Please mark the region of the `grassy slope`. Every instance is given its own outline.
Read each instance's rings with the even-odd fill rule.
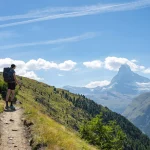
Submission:
[[[24,85],[23,89],[20,93],[24,94],[24,97],[29,97],[27,96],[32,95],[33,99],[31,99],[40,103],[44,106],[45,109],[47,114],[52,118],[58,122],[72,129],[78,130],[79,126],[83,123],[81,122],[89,120],[93,117],[101,112],[105,113],[104,114],[103,118],[105,122],[107,122],[111,120],[116,120],[118,124],[127,135],[127,141],[126,147],[133,147],[127,149],[136,149],[134,148],[139,147],[144,150],[148,150],[150,145],[150,140],[146,136],[142,134],[142,132],[131,123],[124,117],[107,109],[82,96],[70,93],[70,92],[60,89],[55,89],[54,87],[32,80],[27,79],[22,77],[22,81]],[[71,102],[70,100],[70,96],[72,100]],[[67,99],[65,95],[66,95],[67,93]]]
[[[4,109],[4,101],[2,101],[2,98],[0,94],[0,113],[2,113]]]
[[[25,110],[32,110],[34,106],[41,104],[42,109],[36,113],[36,111],[39,109],[35,109],[34,114],[33,112],[30,114],[33,114],[38,117],[34,117],[30,118],[35,122],[35,125],[38,124],[36,121],[40,121],[38,119],[40,115],[44,115],[43,119],[39,119],[43,121],[45,117],[50,116],[50,118],[55,120],[57,122],[64,125],[67,129],[68,132],[68,128],[78,130],[79,127],[82,123],[82,121],[90,120],[93,117],[101,112],[105,113],[104,114],[103,118],[105,122],[107,122],[111,120],[116,120],[117,122],[121,127],[123,131],[127,134],[128,140],[126,146],[129,147],[134,147],[129,149],[135,149],[135,147],[143,146],[142,147],[143,150],[148,150],[150,143],[149,139],[139,130],[132,124],[126,119],[122,116],[115,113],[104,107],[103,107],[88,99],[83,96],[70,93],[67,91],[60,89],[55,89],[54,87],[32,80],[26,78],[22,78],[23,86],[21,91],[19,92],[18,99],[22,101],[24,106]],[[26,113],[28,117],[33,116],[28,113]],[[40,122],[39,124],[39,128],[41,127]],[[66,94],[69,95],[70,96],[66,96]],[[43,128],[43,132],[45,133],[44,130]],[[38,143],[38,140],[35,141]],[[47,122],[49,121],[45,121],[43,122]],[[40,137],[36,139],[40,139]],[[50,137],[46,138],[49,139]],[[69,99],[71,98],[72,100]],[[44,142],[47,143],[49,142]]]
[[[4,102],[2,101],[0,101],[0,113],[2,113],[4,108]]]
[[[126,146],[133,147],[139,147],[141,146],[143,150],[145,150],[149,149],[150,143],[149,139],[145,136],[142,133],[139,129],[138,129],[125,118],[124,117],[105,108],[100,105],[98,105],[92,101],[82,96],[70,93],[67,91],[60,89],[56,89],[56,92],[54,87],[32,80],[27,79],[22,77],[22,81],[24,85],[23,89],[20,93],[24,93],[24,97],[28,97],[28,95],[32,95],[33,99],[31,99],[40,103],[44,106],[45,106],[46,113],[51,116],[51,118],[64,125],[67,127],[77,130],[82,123],[82,121],[86,121],[91,119],[93,117],[101,112],[105,113],[104,114],[103,118],[106,123],[110,120],[116,120],[119,125],[120,125],[122,129],[127,135],[127,142]],[[69,101],[70,97],[76,100]],[[65,97],[66,94],[70,96]],[[61,94],[64,92],[65,94]],[[77,104],[77,100],[78,98],[78,102]]]
[[[44,84],[38,82],[23,78],[23,81],[24,85],[19,92],[17,96],[17,97],[22,103],[21,107],[23,107],[25,111],[24,115],[25,119],[29,122],[32,122],[33,124],[31,127],[31,132],[34,143],[33,144],[33,148],[34,148],[39,144],[47,145],[46,146],[48,150],[69,150],[96,150],[97,148],[93,146],[92,146],[85,141],[80,138],[77,132],[74,131],[55,121],[52,116],[48,113],[47,112],[46,107],[45,107],[41,104],[35,101],[35,96],[37,95],[34,95],[32,90],[25,86],[29,86],[31,82],[36,87],[38,83],[38,88],[44,90],[43,87]],[[0,112],[3,112],[4,102],[0,100]],[[71,105],[67,102],[66,107],[68,107]],[[63,102],[59,104],[63,106]],[[48,92],[51,92],[51,88],[50,91]],[[54,104],[51,105],[55,105],[55,102]],[[59,108],[59,106],[56,107]],[[1,75],[0,78],[1,80]]]
[[[92,118],[92,115],[88,112],[82,109],[83,108],[76,107],[73,103],[69,101],[63,96],[62,95],[62,89],[57,89],[56,93],[55,91],[54,93],[54,88],[53,86],[49,86],[45,84],[32,80],[24,78],[22,79],[23,85],[22,90],[18,93],[20,94],[24,94],[24,97],[29,97],[27,96],[32,95],[32,100],[36,101],[44,105],[48,114],[54,119],[58,122],[68,127],[70,127],[74,129],[78,129],[82,122],[83,121],[88,120]],[[65,91],[65,93],[68,93],[69,96],[73,98],[73,97],[78,98],[79,96],[68,92],[69,91]],[[97,110],[97,115],[99,112],[101,111],[99,110],[104,108],[101,106],[99,107],[101,108]]]
[[[23,104],[22,105],[25,110],[25,116],[28,121],[33,123],[34,124],[32,127],[32,134],[34,143],[33,147],[34,147],[40,143],[42,144],[46,144],[47,145],[47,149],[54,149],[75,150],[83,150],[81,149],[88,150],[95,150],[97,149],[93,147],[88,144],[79,138],[79,136],[74,131],[69,129],[62,125],[61,125],[49,117],[45,108],[41,105],[34,101],[32,95],[28,94],[28,98],[23,92],[18,92],[21,93],[17,96],[19,100],[23,102]]]

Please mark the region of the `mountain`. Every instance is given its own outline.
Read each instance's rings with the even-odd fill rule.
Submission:
[[[137,83],[146,83],[150,82],[150,79],[143,77],[133,72],[128,65],[122,65],[119,70],[118,74],[112,79],[110,84],[106,87],[105,86],[106,90],[110,91],[114,91],[122,94],[128,94],[132,95],[137,94],[140,92],[138,87]]]
[[[126,117],[140,129],[150,137],[150,92],[149,92],[142,94],[134,99],[133,101],[127,108],[123,114]]]
[[[150,79],[143,77],[132,71],[131,70],[129,66],[125,64],[126,65],[121,65],[121,66],[117,74],[111,81],[109,85],[102,88],[103,87],[90,88],[82,87],[64,86],[63,88],[70,91],[74,93],[85,94],[98,94],[106,91],[111,92],[116,92],[116,93],[132,95],[138,94],[142,91],[139,88],[139,84],[136,83],[149,83],[150,81]]]
[[[58,89],[52,86],[26,78],[18,77],[23,84],[20,90],[18,88],[16,93],[18,93],[16,98],[20,101],[22,106],[25,110],[25,117],[27,121],[28,129],[31,125],[31,129],[29,133],[31,133],[32,143],[34,147],[36,146],[43,145],[51,149],[69,149],[78,150],[82,149],[91,150],[97,149],[87,144],[82,138],[82,141],[78,135],[80,127],[85,122],[89,121],[101,113],[102,113],[103,124],[108,124],[109,121],[116,121],[116,123],[121,129],[125,134],[127,138],[124,141],[123,150],[150,150],[150,139],[145,135],[136,127],[124,117],[117,113],[113,112],[106,107],[104,107],[85,97],[84,95],[74,94],[62,89]],[[0,74],[0,92],[4,98],[5,95],[6,85],[2,81],[2,74]]]
[[[150,83],[150,79],[141,76],[136,73],[133,72],[128,65],[122,65],[119,70],[117,74],[111,81],[109,85],[104,87],[89,88],[81,87],[74,87],[68,86],[62,87],[67,90],[68,90],[73,93],[79,94],[83,94],[87,96],[87,97],[104,106],[106,106],[112,110],[118,113],[123,113],[126,108],[132,101],[132,99],[140,94],[149,90],[150,89],[146,86]]]
[[[78,94],[82,94],[86,95],[92,93],[90,94],[94,93],[91,91],[93,90],[85,87],[75,87],[71,86],[67,85],[69,86],[65,86],[62,88],[70,91],[70,92]]]
[[[118,113],[122,114],[126,108],[132,101],[132,99],[136,96],[128,95],[124,95],[119,93],[106,91],[107,92],[103,92],[99,94],[85,95],[89,98],[93,100],[97,103],[107,107],[113,111]]]

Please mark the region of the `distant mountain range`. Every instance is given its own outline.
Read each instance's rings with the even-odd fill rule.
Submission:
[[[123,114],[126,118],[127,118],[135,125],[150,137],[150,92],[148,92],[143,94],[142,94],[134,99],[133,101],[127,108]]]
[[[133,98],[144,92],[146,92],[150,89],[146,87],[149,85],[150,85],[150,79],[147,78],[139,75],[138,74],[133,72],[128,65],[122,65],[119,70],[117,74],[111,81],[109,85],[104,87],[88,88],[84,87],[80,87],[64,86],[63,88],[70,91],[70,92],[79,94],[83,94],[92,99],[98,103],[108,107],[112,110],[118,112],[118,113],[122,113],[125,109],[131,102]]]
[[[143,77],[131,71],[130,67],[127,65],[122,65],[119,70],[118,74],[113,78],[110,84],[106,88],[107,91],[111,91],[113,92],[115,91],[122,94],[132,94],[130,95],[137,94],[138,94],[142,91],[139,88],[139,84],[137,83],[149,83],[150,81],[150,79]]]

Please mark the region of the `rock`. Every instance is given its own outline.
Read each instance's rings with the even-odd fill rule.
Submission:
[[[12,131],[18,131],[18,129],[12,129]]]
[[[14,122],[14,120],[12,119],[9,120],[12,122]]]
[[[30,146],[32,146],[33,142],[34,144],[33,140],[34,139],[29,139]]]
[[[24,125],[28,127],[32,125],[34,124],[31,122],[26,121],[28,120],[24,120]]]
[[[26,118],[21,118],[21,122],[22,120],[24,123],[25,119]]]

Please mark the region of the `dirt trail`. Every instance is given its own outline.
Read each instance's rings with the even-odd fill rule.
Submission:
[[[31,150],[31,148],[27,139],[26,136],[25,128],[22,121],[21,120],[23,110],[19,107],[15,109],[17,110],[15,111],[6,111],[1,114],[0,115],[0,146],[0,150]]]

